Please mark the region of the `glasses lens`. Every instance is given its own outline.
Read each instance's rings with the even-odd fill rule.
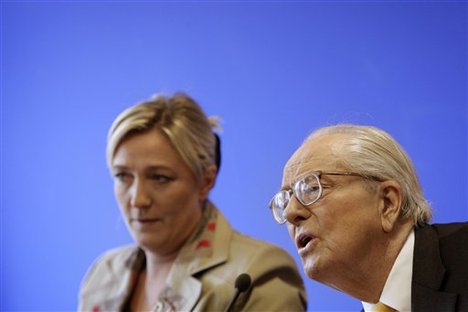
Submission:
[[[312,174],[296,182],[294,186],[294,192],[298,199],[302,204],[306,206],[311,204],[315,202],[320,196],[321,192],[321,186],[318,177],[314,174]]]
[[[290,200],[290,196],[289,192],[285,191],[280,191],[280,192],[276,194],[273,198],[270,203],[270,207],[272,210],[275,219],[279,224],[285,223],[286,220],[284,216],[284,212]]]

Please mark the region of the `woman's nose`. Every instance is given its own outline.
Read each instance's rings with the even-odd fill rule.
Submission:
[[[151,198],[149,195],[145,185],[144,182],[136,180],[132,188],[131,201],[131,202],[132,207],[139,208],[146,208],[150,206],[151,204]]]
[[[298,225],[300,222],[305,220],[309,218],[311,214],[310,210],[306,207],[301,204],[296,198],[295,196],[292,196],[289,203],[285,209],[284,212],[284,216],[286,220],[290,223],[294,225]]]

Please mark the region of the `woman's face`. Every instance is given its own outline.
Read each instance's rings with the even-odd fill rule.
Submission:
[[[127,225],[135,241],[142,247],[163,256],[170,255],[178,251],[197,226],[201,218],[202,212],[201,206],[207,196],[213,181],[206,178],[198,182],[188,167],[166,137],[160,130],[153,129],[144,133],[131,136],[123,141],[117,148],[112,164],[112,172],[114,176],[114,191]]]

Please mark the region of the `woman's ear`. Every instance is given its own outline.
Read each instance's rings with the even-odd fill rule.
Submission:
[[[380,207],[380,214],[382,227],[383,231],[388,233],[392,231],[401,214],[402,198],[402,192],[400,184],[394,180],[388,180],[379,183],[379,192],[382,203]]]
[[[202,201],[206,200],[211,189],[214,185],[216,180],[218,170],[216,165],[210,165],[205,171],[205,173],[201,181],[199,193],[200,199]]]

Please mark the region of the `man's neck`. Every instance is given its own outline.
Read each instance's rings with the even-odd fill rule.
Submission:
[[[347,277],[335,285],[329,285],[362,301],[372,303],[377,303],[382,293],[386,281],[396,259],[409,235],[413,228],[413,226],[409,221],[399,227],[394,229],[391,233],[386,233],[381,244],[373,248],[372,254],[368,256],[366,261],[357,267],[350,268],[348,272],[343,272],[338,275]]]

